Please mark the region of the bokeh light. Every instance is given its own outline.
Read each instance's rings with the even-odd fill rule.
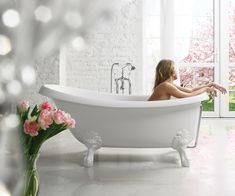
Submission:
[[[5,116],[4,122],[4,126],[10,128],[8,129],[13,129],[17,127],[19,124],[19,119],[17,115],[15,114],[9,114],[6,118]]]
[[[13,80],[15,76],[15,66],[12,62],[8,60],[4,60],[1,64],[0,62],[0,81],[5,82],[7,82]]]
[[[8,191],[6,187],[2,184],[0,184],[0,195],[3,196],[11,196],[10,192]]]
[[[83,38],[79,36],[77,37],[74,39],[73,38],[72,45],[74,48],[75,49],[79,51],[83,50],[85,46],[85,42]]]
[[[52,18],[52,12],[50,8],[45,6],[41,6],[37,7],[37,8],[34,13],[36,20],[37,20],[44,23],[48,23]]]
[[[22,86],[20,82],[16,80],[14,80],[10,82],[6,85],[6,88],[9,94],[14,96],[18,96],[21,92],[22,90]]]
[[[9,9],[5,11],[2,15],[2,20],[4,25],[12,28],[16,27],[20,22],[20,18],[19,13],[15,10],[11,9]]]
[[[12,49],[12,48],[9,38],[5,36],[0,34],[0,55],[5,55],[9,53]]]
[[[26,85],[30,85],[34,84],[36,80],[36,76],[34,68],[31,66],[27,65],[23,67],[21,71],[21,76],[22,80]]]
[[[64,17],[65,22],[69,28],[74,29],[79,28],[82,24],[82,20],[81,15],[77,12],[73,11],[69,11],[71,12],[66,13],[65,18]]]

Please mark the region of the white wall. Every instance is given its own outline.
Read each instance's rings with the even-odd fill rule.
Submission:
[[[39,94],[38,92],[41,86],[45,84],[59,84],[59,56],[58,52],[55,54],[43,59],[39,59],[35,62],[34,66],[36,73],[36,84],[24,90],[23,94],[21,97],[21,99],[25,99],[30,101],[32,105],[37,103],[37,104],[45,100],[47,100],[49,99]]]
[[[142,0],[116,0],[115,4],[116,6],[111,19],[108,23],[103,20],[99,21],[91,34],[85,36],[87,44],[84,50],[78,51],[73,48],[70,43],[61,49],[60,58],[60,82],[65,85],[75,86],[76,87],[101,91],[106,92],[110,92],[110,75],[111,65],[117,62],[123,65],[127,62],[129,62],[136,66],[136,70],[132,72],[132,78],[133,94],[137,94],[142,93],[143,88],[142,83],[143,60],[142,59],[143,50],[142,39],[143,34],[142,31]]]

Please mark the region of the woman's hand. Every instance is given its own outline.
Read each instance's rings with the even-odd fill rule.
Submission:
[[[220,91],[222,94],[226,94],[227,92],[227,90],[222,86],[213,82],[211,82],[207,85],[209,88],[213,87]]]
[[[217,97],[217,93],[216,89],[212,86],[213,87],[207,87],[206,91],[210,96],[214,98],[215,97]]]

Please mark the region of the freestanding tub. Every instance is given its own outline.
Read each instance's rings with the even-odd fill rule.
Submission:
[[[101,147],[114,147],[137,148],[167,148],[171,147],[177,150],[180,156],[182,166],[188,167],[189,163],[185,151],[186,148],[197,136],[199,128],[201,115],[201,101],[208,99],[208,95],[204,94],[188,98],[166,100],[160,101],[146,101],[148,96],[123,96],[110,94],[100,93],[92,91],[57,85],[43,85],[40,90],[40,94],[44,95],[53,99],[59,108],[70,113],[77,123],[76,128],[71,130],[74,137],[88,147],[87,154],[84,159],[84,164],[87,168],[93,166],[94,152]]]

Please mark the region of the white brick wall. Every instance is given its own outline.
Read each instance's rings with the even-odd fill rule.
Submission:
[[[57,53],[53,55],[52,55],[49,57],[42,59],[37,60],[34,65],[34,66],[36,73],[36,84],[32,86],[29,88],[25,89],[21,98],[21,99],[25,99],[30,101],[30,103],[34,104],[39,103],[45,100],[48,100],[47,98],[39,94],[38,92],[41,86],[45,84],[59,84],[59,54]],[[51,101],[51,100],[48,101],[52,102]]]
[[[123,65],[127,62],[129,62],[136,66],[136,70],[132,72],[132,78],[131,76],[133,94],[142,93],[142,40],[142,0],[116,0],[116,5],[115,10],[110,21],[100,20],[94,28],[91,34],[85,36],[87,44],[83,51],[77,51],[69,44],[61,49],[60,60],[60,72],[61,77],[59,81],[63,84],[88,89],[96,90],[104,92],[110,92],[110,75],[111,65],[116,62],[117,62]]]

